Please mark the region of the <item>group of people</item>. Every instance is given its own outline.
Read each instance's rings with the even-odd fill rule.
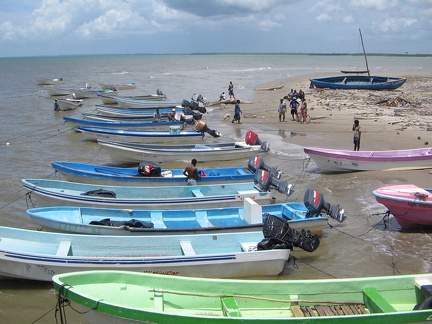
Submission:
[[[303,90],[300,90],[297,94],[297,90],[291,90],[284,98],[280,99],[280,102],[278,110],[279,116],[279,122],[284,122],[287,109],[287,105],[284,100],[289,101],[290,112],[292,116],[292,120],[295,122],[298,111],[298,107],[300,107],[300,112],[304,117],[307,113],[307,104]],[[300,99],[301,103],[296,100]]]
[[[171,112],[167,114],[168,121],[176,121],[176,110],[174,107]],[[154,122],[160,122],[162,120],[162,116],[159,109],[156,109],[156,111],[154,115]]]

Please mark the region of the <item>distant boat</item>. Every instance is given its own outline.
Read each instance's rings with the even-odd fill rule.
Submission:
[[[362,151],[342,150],[323,148],[309,147],[305,147],[304,152],[310,156],[317,165],[321,172],[325,173],[344,172],[362,171],[383,170],[393,169],[394,170],[406,170],[432,168],[432,148],[430,147],[413,149],[380,151]]]
[[[393,90],[399,88],[406,82],[406,78],[385,76],[371,76],[367,60],[366,52],[364,46],[361,30],[359,28],[366,66],[366,70],[362,71],[342,71],[342,73],[354,73],[351,75],[344,75],[310,79],[311,83],[317,88],[344,89],[373,90]],[[365,73],[369,74],[366,76],[357,74],[363,74]]]
[[[117,96],[113,94],[109,95],[100,95],[99,98],[104,104],[118,104],[117,98],[121,99],[125,99],[153,101],[159,101],[166,100],[166,95],[150,94],[143,95],[125,96]]]
[[[428,274],[332,279],[305,279],[287,280],[213,279],[181,277],[169,275],[118,271],[84,271],[53,276],[54,288],[59,295],[60,307],[70,307],[74,310],[79,308],[95,323],[212,323],[355,323],[373,323],[377,324],[400,323],[428,323],[432,317],[432,307],[431,295],[432,275]]]
[[[125,107],[132,108],[143,108],[147,107],[158,108],[176,108],[177,106],[181,106],[182,101],[177,100],[173,101],[163,100],[135,99],[127,97],[110,96],[102,95],[97,96],[102,100],[103,104],[107,102],[106,98],[113,99],[120,105]],[[111,102],[112,104],[112,99]]]
[[[0,227],[0,275],[4,277],[45,281],[51,281],[53,275],[75,271],[92,270],[125,270],[143,272],[163,273],[182,276],[207,277],[240,277],[278,275],[283,269],[290,254],[291,249],[279,249],[257,250],[257,246],[264,238],[263,233],[258,231],[254,232],[186,235],[132,236],[120,236],[86,235],[46,232],[5,227]]]
[[[88,184],[56,180],[36,179],[23,179],[22,182],[24,187],[31,192],[30,196],[36,196],[39,206],[67,205],[78,206],[87,206],[115,208],[143,208],[150,209],[173,208],[182,209],[206,207],[219,207],[242,206],[244,198],[249,197],[263,204],[269,204],[274,202],[272,191],[261,191],[256,188],[254,182],[228,183],[190,186],[185,184],[181,186],[160,186],[156,188],[152,186],[145,187],[141,186],[117,186]]]
[[[47,87],[46,90],[47,94],[50,96],[56,97],[59,96],[65,96],[69,95],[69,89],[63,88],[51,87]]]
[[[73,110],[83,105],[83,100],[81,99],[61,98],[57,98],[56,97],[54,106],[58,108],[54,108],[54,110],[58,110],[63,111]]]
[[[45,78],[39,78],[41,79],[37,79],[37,84],[40,85],[55,85],[59,84],[64,83],[64,82],[63,78],[55,78],[51,79]]]
[[[170,126],[178,126],[182,128],[184,124],[184,122],[180,120],[171,121],[165,120],[161,121],[147,120],[136,121],[132,120],[127,121],[123,120],[94,120],[83,118],[77,118],[68,116],[64,116],[63,119],[77,131],[80,131],[76,128],[79,126],[106,127],[109,128],[127,128],[154,129],[169,129]]]
[[[103,94],[108,95],[115,93],[113,90],[95,89],[89,87],[87,88],[78,88],[70,89],[70,91],[69,91],[73,98],[78,99],[96,98],[99,94]]]
[[[102,89],[107,90],[127,90],[136,89],[137,87],[135,83],[134,82],[122,84],[103,83],[99,82],[99,86],[100,85]]]
[[[424,189],[412,184],[408,184],[406,185],[396,185],[383,187],[373,191],[373,194],[378,202],[388,208],[389,212],[403,228],[413,228],[432,227],[432,189]]]

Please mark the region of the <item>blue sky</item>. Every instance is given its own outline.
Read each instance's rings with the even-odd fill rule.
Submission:
[[[0,57],[90,54],[179,53],[219,53],[244,52],[267,53],[271,52],[306,53],[358,53],[362,51],[359,33],[361,28],[367,53],[420,54],[432,54],[432,0],[237,0],[31,0],[0,0]]]

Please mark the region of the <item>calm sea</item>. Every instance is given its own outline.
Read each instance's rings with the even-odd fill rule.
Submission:
[[[217,100],[222,91],[227,92],[228,81],[234,81],[236,97],[252,100],[254,88],[263,86],[270,81],[317,73],[339,74],[340,69],[364,68],[363,56],[289,55],[239,55],[125,55],[0,58],[0,91],[1,133],[0,150],[2,167],[0,173],[0,225],[31,229],[38,228],[26,218],[25,210],[33,206],[21,184],[22,178],[46,178],[54,176],[50,164],[54,161],[72,161],[102,164],[111,162],[97,144],[82,141],[80,134],[74,134],[61,118],[65,115],[80,116],[81,112],[94,112],[98,99],[85,100],[85,105],[75,111],[55,113],[53,109],[53,99],[48,97],[44,87],[36,84],[38,78],[64,78],[66,88],[82,87],[87,83],[99,89],[98,82],[117,84],[135,82],[139,89],[124,94],[154,93],[160,88],[171,99],[189,99],[194,93],[201,94],[211,101]],[[382,215],[372,215],[385,210],[375,202],[370,192],[385,182],[408,180],[410,172],[395,176],[373,173],[327,176],[316,173],[303,173],[303,157],[300,151],[289,147],[284,138],[285,131],[254,125],[261,138],[276,143],[272,148],[273,152],[265,162],[283,168],[284,173],[296,181],[297,193],[292,199],[301,200],[304,189],[310,187],[319,188],[331,203],[340,202],[347,211],[348,220],[340,226],[325,229],[320,248],[312,254],[296,251],[298,269],[289,264],[284,274],[289,278],[331,278],[430,272],[432,241],[430,234],[402,232],[394,221],[387,230],[381,222]],[[56,298],[50,284],[16,280],[0,280],[0,323],[54,323]],[[377,74],[407,75],[421,71],[432,71],[431,57],[391,56],[370,56],[368,67]],[[243,139],[244,133],[218,122],[221,118],[212,119],[211,112],[207,117],[214,129],[221,130],[226,141]],[[71,311],[68,319],[68,323],[87,323],[83,316]]]

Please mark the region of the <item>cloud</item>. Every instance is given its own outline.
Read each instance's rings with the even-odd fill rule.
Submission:
[[[387,10],[392,9],[398,6],[398,0],[351,0],[350,3],[351,6],[356,7],[372,10],[383,11]]]

